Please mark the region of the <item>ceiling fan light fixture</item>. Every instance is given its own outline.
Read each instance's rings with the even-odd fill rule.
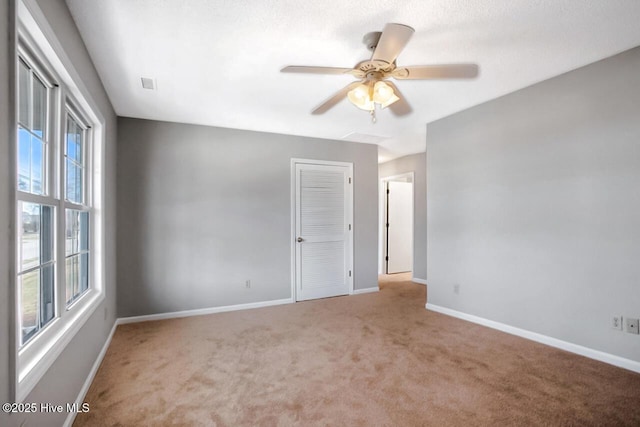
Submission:
[[[383,109],[390,105],[399,100],[399,97],[394,93],[393,88],[383,81],[379,81],[374,84],[373,99],[376,103],[380,104]]]
[[[370,93],[370,89],[366,84],[361,84],[356,87],[348,92],[347,96],[350,102],[357,107],[364,110],[369,111],[374,110],[374,102],[371,98]]]
[[[374,84],[372,83],[366,84],[364,83],[359,85],[347,93],[347,97],[352,104],[361,109],[368,111],[373,111],[375,108],[375,103],[379,104],[381,108],[385,108],[390,105],[399,100],[392,87],[383,81],[378,81]]]
[[[390,97],[394,95],[393,89],[387,84],[383,81],[377,81],[374,86],[373,97],[374,95],[374,101],[380,104],[384,104]]]

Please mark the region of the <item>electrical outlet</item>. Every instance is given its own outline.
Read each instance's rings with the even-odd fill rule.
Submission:
[[[247,289],[251,288],[251,280],[246,280],[245,286]]]
[[[622,331],[622,316],[618,316],[614,315],[612,316],[611,317],[611,328],[614,329]]]
[[[639,319],[635,318],[625,318],[626,330],[626,332],[634,334],[640,334],[639,329]]]
[[[459,294],[460,289],[460,285],[458,284],[454,284],[453,288],[453,292],[456,294]]]

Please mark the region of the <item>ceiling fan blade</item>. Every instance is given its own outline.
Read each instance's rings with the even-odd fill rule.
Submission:
[[[281,72],[288,73],[298,73],[321,74],[345,74],[354,70],[351,68],[325,67],[307,66],[288,66],[281,69]]]
[[[390,23],[385,26],[385,27],[381,35],[376,48],[372,56],[372,61],[381,61],[392,64],[407,44],[414,32],[414,29],[408,26],[400,24]]]
[[[339,91],[330,98],[323,103],[312,111],[312,115],[319,115],[324,113],[333,107],[337,104],[342,100],[346,98],[347,93],[352,89],[361,84],[359,80],[348,85]]]
[[[457,79],[474,78],[478,76],[479,72],[479,68],[477,64],[444,64],[442,65],[421,66],[401,67],[396,69],[392,74],[393,77],[397,79]]]
[[[399,97],[399,100],[389,105],[387,108],[389,108],[393,114],[397,116],[401,116],[409,114],[412,112],[412,108],[407,101],[405,96],[401,93],[395,84],[390,81],[386,80],[384,81],[390,86],[391,86],[394,91],[395,95]]]

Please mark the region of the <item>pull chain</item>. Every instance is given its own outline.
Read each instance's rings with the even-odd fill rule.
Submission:
[[[375,106],[371,111],[370,109],[371,120],[374,125],[377,121],[375,111]]]

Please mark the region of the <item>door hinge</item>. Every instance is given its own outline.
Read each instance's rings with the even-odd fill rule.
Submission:
[[[350,269],[349,271],[349,277],[353,276],[352,275],[352,273]]]
[[[348,179],[348,183],[351,184],[352,180],[352,179],[350,176]]]
[[[348,227],[350,227],[347,229],[351,230],[351,224],[350,223]]]
[[[385,261],[388,261],[389,259],[389,258],[387,255],[385,258]]]
[[[386,228],[389,228],[389,224],[388,221],[386,224]]]
[[[390,194],[390,190],[388,188],[386,191],[387,194]]]

